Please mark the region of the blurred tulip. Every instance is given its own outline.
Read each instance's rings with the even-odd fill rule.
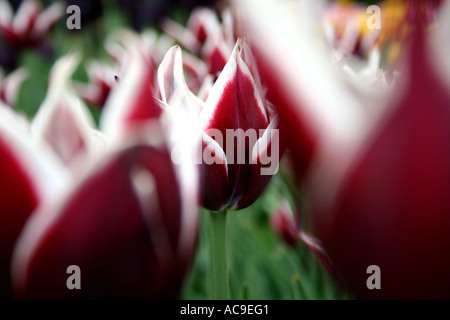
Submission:
[[[5,41],[13,48],[17,50],[26,47],[39,45],[45,36],[57,21],[64,13],[64,7],[62,2],[56,2],[44,10],[40,7],[40,3],[35,0],[26,0],[21,3],[15,15],[10,5],[6,0],[0,0],[0,31]]]
[[[78,83],[74,84],[76,90],[78,94],[83,100],[92,105],[96,107],[101,109],[104,105],[111,90],[116,84],[115,76],[119,73],[112,67],[107,64],[98,62],[91,62],[87,67],[87,71],[89,79],[89,84]]]
[[[312,146],[306,154],[317,163],[317,167],[309,172],[308,183],[311,196],[316,233],[333,262],[351,290],[360,298],[411,299],[450,298],[450,284],[446,275],[450,265],[449,249],[450,245],[450,204],[448,194],[450,190],[449,107],[448,80],[436,67],[439,49],[433,48],[429,41],[429,33],[425,32],[427,2],[415,1],[409,3],[409,17],[414,38],[409,46],[407,63],[386,107],[378,114],[367,113],[350,92],[338,84],[338,78],[328,69],[320,54],[313,58],[312,54],[318,52],[312,38],[303,32],[309,30],[305,24],[301,31],[291,15],[283,10],[283,20],[276,17],[282,12],[273,0],[259,5],[260,10],[250,11],[252,1],[246,1],[244,7],[251,26],[252,43],[260,49],[270,43],[272,48],[286,48],[262,53],[267,70],[274,76],[270,89],[282,103],[278,104],[282,120],[291,125],[297,121],[302,125],[301,130],[290,129],[296,140],[308,142]],[[370,275],[366,272],[371,265],[380,266],[381,289],[369,289],[366,282]],[[320,88],[325,89],[334,102],[317,98]],[[272,30],[260,23],[262,19],[273,21],[276,28]],[[306,83],[303,74],[315,76]],[[302,170],[305,168],[301,158],[297,158]],[[314,86],[318,79],[322,80],[321,87]],[[299,32],[306,37],[292,37]],[[296,87],[288,85],[290,81],[296,83]],[[437,48],[444,49],[443,42]]]

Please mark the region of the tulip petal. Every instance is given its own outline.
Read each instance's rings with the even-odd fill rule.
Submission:
[[[216,75],[220,74],[227,62],[229,54],[229,49],[224,42],[223,39],[214,37],[209,39],[205,44],[202,49],[201,55],[203,60],[207,63],[209,74]]]
[[[207,134],[203,133],[202,153],[203,157],[200,169],[200,182],[202,186],[202,204],[204,207],[214,211],[218,211],[223,208],[226,201],[228,181],[228,173],[226,156],[221,146]],[[210,161],[206,156],[211,156]]]
[[[64,4],[60,2],[57,2],[52,4],[46,8],[41,12],[37,18],[32,30],[33,34],[37,36],[37,37],[41,37],[47,33],[54,25],[64,14],[65,9]]]

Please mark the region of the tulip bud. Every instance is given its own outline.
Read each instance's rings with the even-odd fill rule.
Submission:
[[[230,58],[210,92],[199,118],[200,127],[204,130],[203,141],[203,161],[202,165],[203,197],[203,205],[207,208],[215,211],[227,208],[242,209],[253,203],[260,195],[278,167],[279,157],[282,152],[279,145],[278,120],[269,120],[264,98],[261,93],[249,66],[244,62],[244,57],[249,56],[249,48],[243,40],[238,40]]]

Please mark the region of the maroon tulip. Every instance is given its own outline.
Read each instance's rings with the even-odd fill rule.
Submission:
[[[339,194],[326,216],[317,221],[319,232],[331,257],[338,267],[349,285],[360,298],[406,299],[450,299],[450,282],[447,274],[450,267],[450,202],[449,198],[450,186],[450,114],[448,89],[433,69],[425,41],[425,34],[417,30],[409,57],[409,77],[401,100],[392,105],[392,112],[378,128],[367,147],[354,164],[346,179],[339,186]],[[368,290],[366,268],[371,265],[379,265],[381,272],[381,290]]]
[[[277,129],[278,119],[269,119],[264,97],[260,90],[261,85],[256,82],[258,78],[255,74],[252,63],[250,50],[243,40],[239,40],[236,45],[230,58],[213,87],[206,101],[199,120],[200,126],[204,131],[203,138],[203,160],[202,169],[203,205],[207,208],[215,211],[227,208],[240,209],[247,207],[257,199],[269,181],[271,176],[276,172],[280,154],[279,138]],[[264,173],[265,169],[271,172]]]
[[[62,3],[56,2],[44,10],[40,6],[39,2],[35,0],[25,0],[20,5],[15,14],[7,1],[0,1],[0,9],[2,13],[0,17],[0,32],[7,43],[14,49],[20,49],[29,46],[34,46],[40,43],[59,18],[64,14],[64,7]]]

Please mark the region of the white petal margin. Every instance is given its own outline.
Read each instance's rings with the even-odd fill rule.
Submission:
[[[281,158],[279,126],[279,117],[277,113],[273,119],[262,135],[257,141],[253,147],[252,152],[251,164],[262,163],[260,174],[263,175],[275,175],[278,171],[280,158]],[[269,148],[270,146],[270,157],[268,154]]]
[[[215,109],[222,97],[225,88],[229,82],[234,81],[238,68],[252,81],[252,85],[254,89],[254,95],[261,113],[267,117],[267,114],[252,75],[249,69],[243,60],[241,56],[244,42],[243,39],[239,39],[236,43],[230,58],[226,64],[220,75],[214,84],[205,103],[205,106],[199,116],[199,124],[202,128],[206,128],[213,117]]]
[[[174,166],[176,175],[180,188],[182,214],[181,217],[181,227],[177,255],[184,261],[189,261],[188,257],[191,256],[196,244],[198,228],[198,211],[200,198],[199,191],[199,176],[198,165],[196,165],[196,155],[202,151],[201,136],[202,131],[197,127],[193,125],[192,116],[185,108],[179,108],[179,110],[169,117],[165,126],[166,134],[169,138],[167,142],[171,153],[172,162]]]
[[[13,11],[8,1],[4,0],[0,0],[0,26],[5,27],[9,27],[12,21],[13,17]]]

